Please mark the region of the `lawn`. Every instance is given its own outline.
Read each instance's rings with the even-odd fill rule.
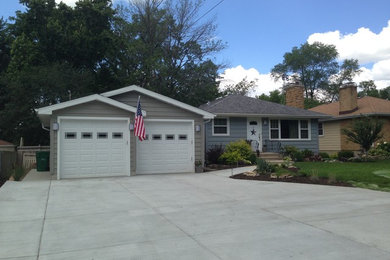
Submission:
[[[335,178],[336,180],[348,182],[357,187],[373,189],[377,190],[390,191],[390,160],[382,160],[384,161],[370,162],[299,162],[295,163],[296,166],[300,168],[299,173],[303,173],[312,176]]]

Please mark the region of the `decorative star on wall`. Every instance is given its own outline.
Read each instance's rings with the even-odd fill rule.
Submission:
[[[253,129],[249,132],[251,132],[251,135],[255,135],[256,134],[256,130],[254,129]]]

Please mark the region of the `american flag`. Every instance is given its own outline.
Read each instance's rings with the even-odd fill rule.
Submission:
[[[136,137],[137,135],[140,141],[146,140],[145,139],[145,129],[144,122],[142,114],[141,106],[140,102],[140,98],[139,96],[137,106],[137,110],[134,125],[134,134]]]

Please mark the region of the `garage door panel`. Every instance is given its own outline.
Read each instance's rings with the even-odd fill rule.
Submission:
[[[130,172],[129,162],[130,158],[129,153],[129,136],[128,123],[127,119],[104,120],[86,119],[81,120],[77,119],[63,119],[60,124],[61,131],[60,142],[60,178],[90,177],[111,176],[128,176]],[[68,139],[66,133],[75,133],[76,137]],[[103,133],[104,138],[99,138],[99,133]]]
[[[182,172],[192,172],[194,169],[193,155],[194,148],[193,141],[194,137],[193,128],[193,123],[188,121],[184,122],[180,121],[145,121],[145,127],[148,138],[147,140],[141,142],[137,140],[137,173],[159,173]],[[155,140],[153,136],[160,136],[161,140]],[[179,136],[185,136],[186,140],[180,140]]]

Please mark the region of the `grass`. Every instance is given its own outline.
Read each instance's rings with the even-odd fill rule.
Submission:
[[[384,161],[370,162],[336,162],[332,163],[326,162],[297,162],[295,165],[300,168],[300,172],[308,175],[309,176],[315,175],[315,177],[330,177],[333,179],[350,183],[354,186],[364,188],[386,191],[390,191],[390,160],[382,160]]]

